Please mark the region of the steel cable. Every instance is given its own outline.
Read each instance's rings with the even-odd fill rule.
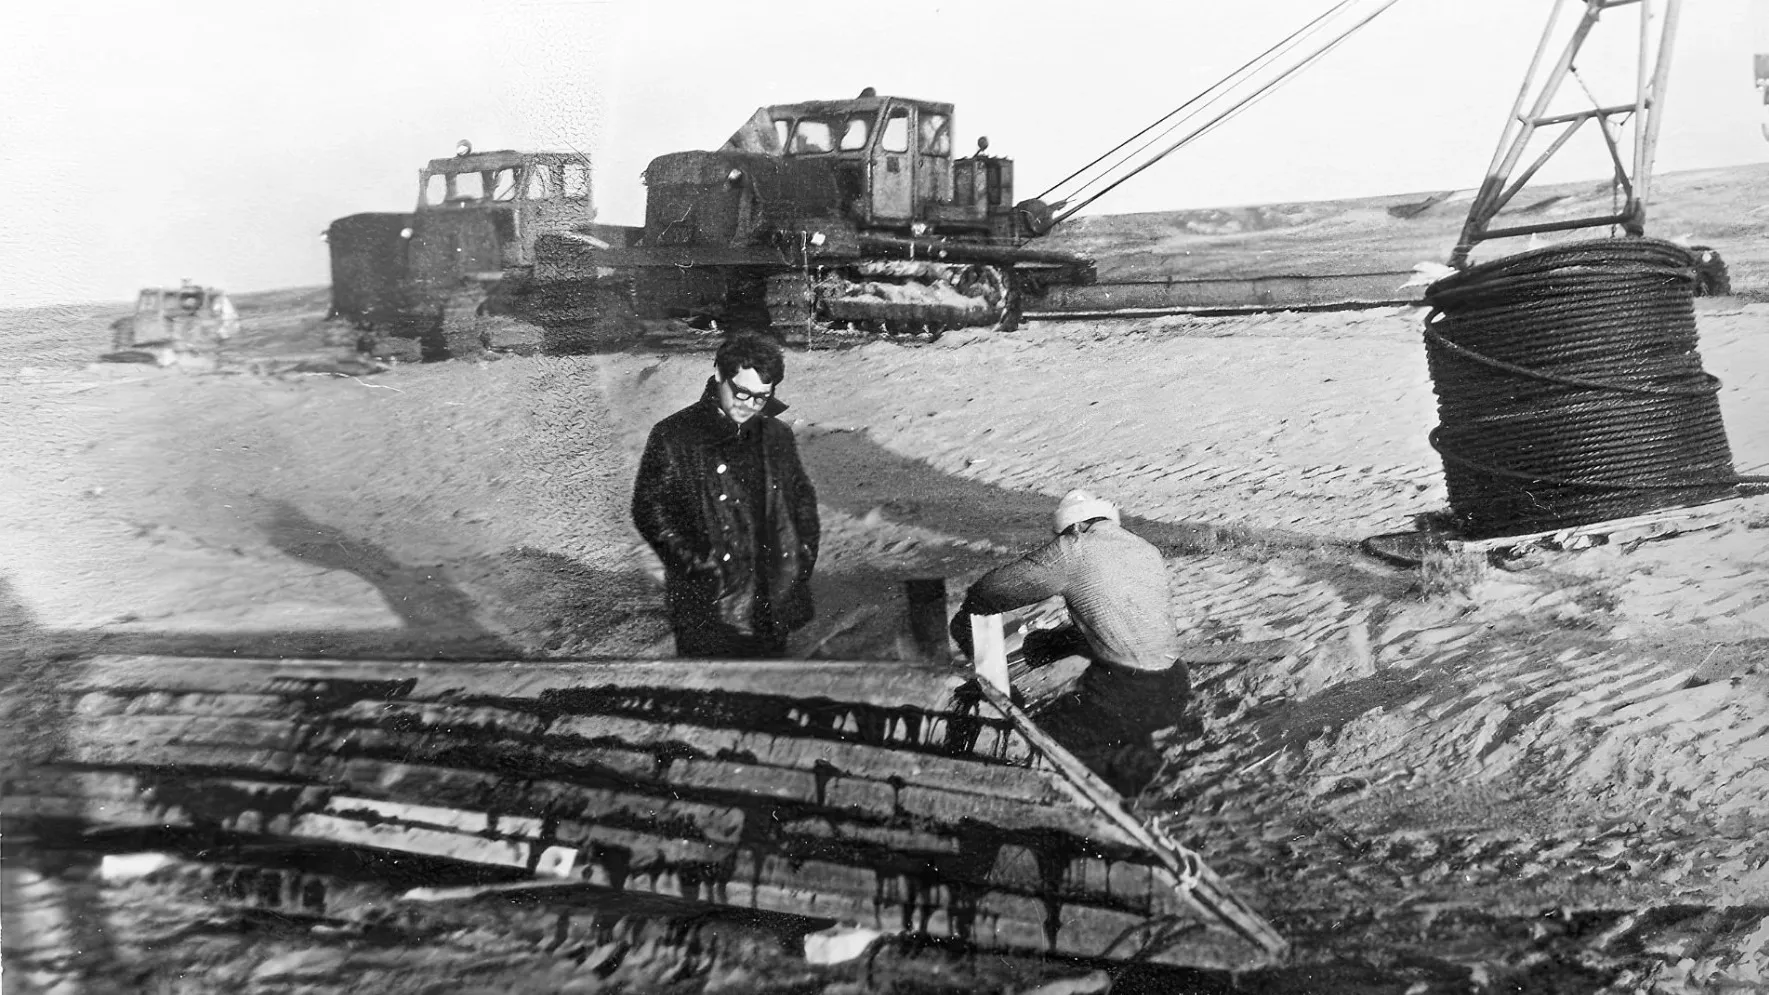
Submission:
[[[1728,498],[1749,478],[1737,476],[1721,420],[1717,379],[1702,370],[1694,318],[1694,259],[1680,246],[1652,238],[1590,240],[1529,251],[1455,273],[1427,287],[1425,302],[1431,309],[1422,331],[1440,419],[1429,440],[1442,457],[1451,510],[1469,539],[1514,535],[1587,524]]]

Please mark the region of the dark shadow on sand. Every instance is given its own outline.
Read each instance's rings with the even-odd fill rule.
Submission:
[[[200,657],[424,659],[453,660],[513,659],[528,655],[474,620],[474,602],[448,580],[440,568],[402,563],[378,546],[311,519],[290,505],[278,502],[264,529],[273,546],[290,556],[318,566],[352,572],[372,585],[404,624],[390,629],[254,629],[223,632],[129,631],[105,628],[60,630],[40,626],[0,579],[0,666],[16,660],[22,664],[103,654],[147,654]]]
[[[798,440],[801,456],[816,487],[820,503],[860,517],[876,509],[887,519],[963,539],[988,541],[1020,549],[1047,540],[1057,496],[960,478],[879,445],[867,431],[803,432]],[[1123,509],[1123,526],[1157,546],[1167,556],[1193,554],[1239,543],[1308,550],[1347,545],[1341,541],[1281,530],[1157,520]]]
[[[473,620],[474,603],[445,579],[439,566],[403,564],[378,546],[311,519],[288,502],[276,502],[263,531],[271,544],[289,556],[323,567],[352,573],[371,583],[407,628],[470,640],[494,639]]]

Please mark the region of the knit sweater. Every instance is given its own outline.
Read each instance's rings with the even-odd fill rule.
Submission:
[[[1157,548],[1106,518],[1086,528],[1063,533],[1018,560],[991,570],[970,587],[960,612],[974,614],[998,614],[1061,595],[1078,630],[1083,634],[1096,660],[1140,670],[1162,670],[1173,666],[1178,652],[1165,564]]]

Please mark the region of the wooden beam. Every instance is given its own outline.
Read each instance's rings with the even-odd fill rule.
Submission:
[[[88,692],[280,694],[288,697],[349,695],[353,699],[444,701],[548,700],[562,702],[594,692],[638,692],[744,694],[813,702],[824,701],[941,712],[953,708],[953,694],[966,678],[950,668],[904,661],[881,667],[877,661],[673,660],[645,661],[501,661],[432,663],[421,661],[255,660],[118,655],[95,657],[79,666],[63,689],[72,693]]]
[[[908,579],[904,581],[904,588],[909,607],[909,621],[912,637],[922,658],[930,662],[944,664],[951,661],[951,641],[948,631],[946,582],[944,577]]]

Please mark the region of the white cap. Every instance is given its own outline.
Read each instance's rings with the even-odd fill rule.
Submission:
[[[1113,504],[1083,489],[1075,489],[1064,496],[1058,504],[1053,517],[1053,530],[1059,534],[1075,524],[1098,518],[1107,518],[1116,523],[1120,522],[1119,512]]]

